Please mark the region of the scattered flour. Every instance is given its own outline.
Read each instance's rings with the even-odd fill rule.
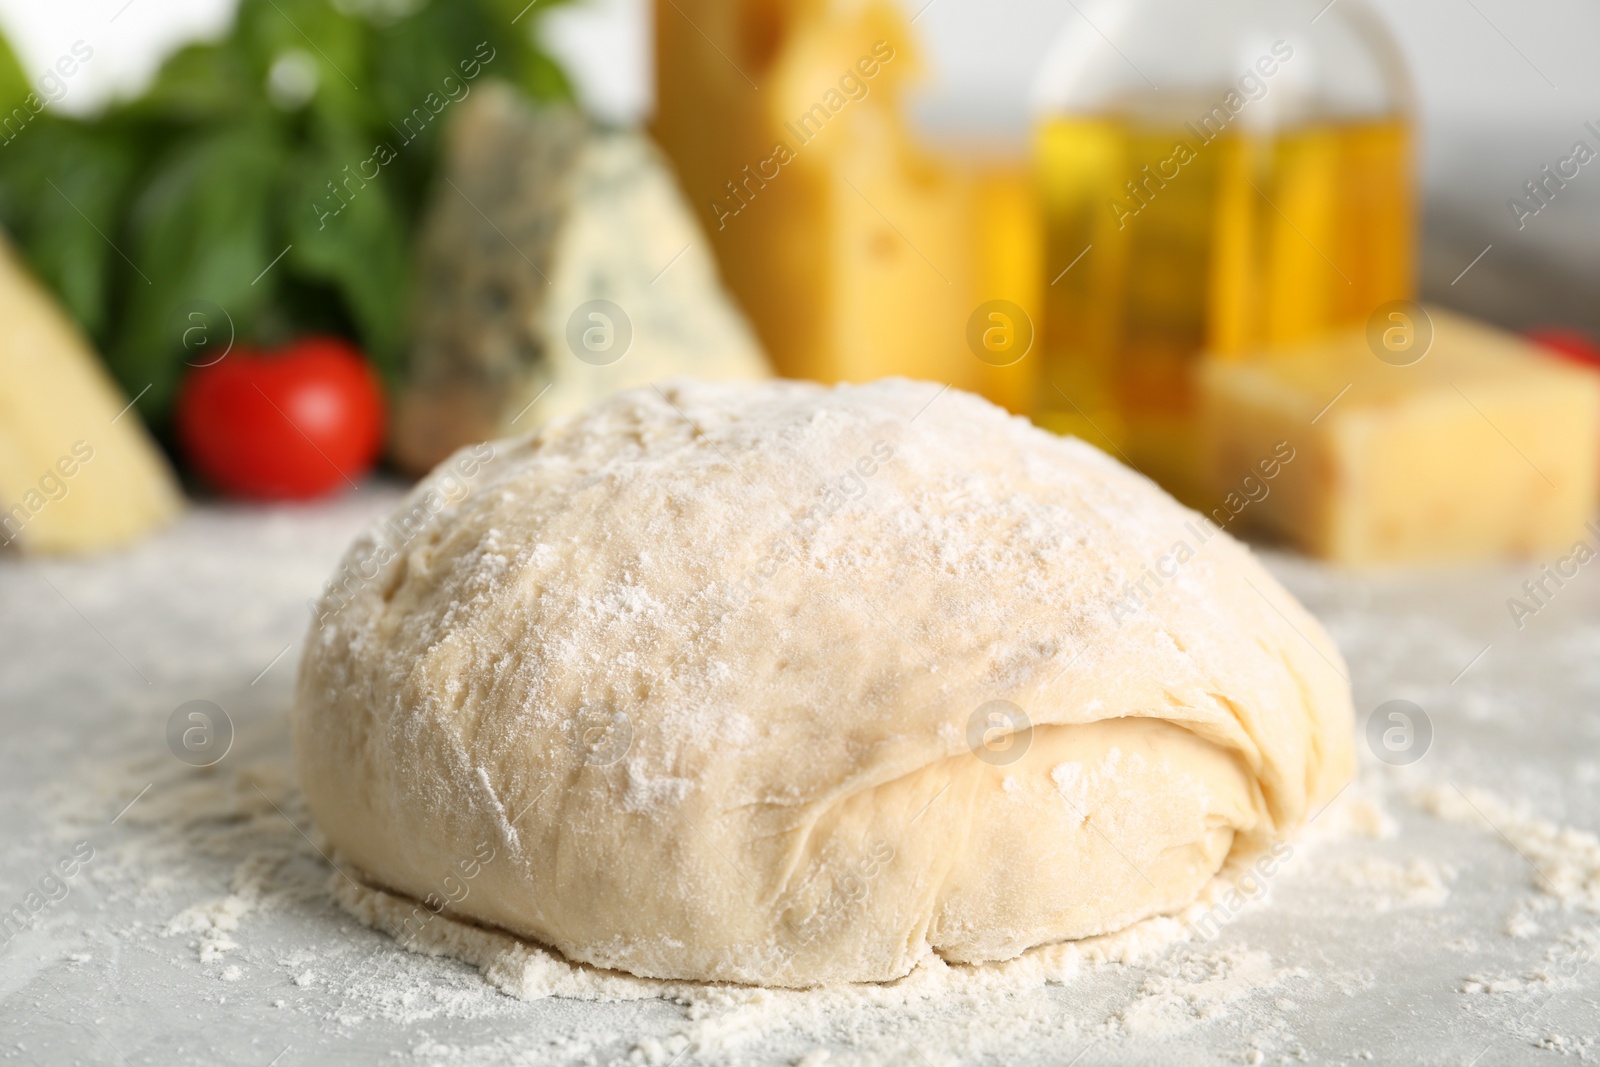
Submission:
[[[1482,788],[1461,789],[1449,784],[1422,789],[1414,798],[1418,806],[1447,821],[1480,829],[1509,845],[1529,865],[1529,880],[1540,895],[1520,900],[1505,923],[1505,934],[1519,940],[1531,938],[1560,916],[1577,921],[1547,947],[1542,961],[1517,973],[1470,973],[1459,990],[1473,1001],[1485,999],[1485,1007],[1474,1009],[1521,1041],[1538,1048],[1586,1058],[1594,1038],[1575,1040],[1547,1033],[1540,1016],[1558,994],[1581,987],[1581,976],[1600,962],[1600,927],[1591,916],[1600,913],[1600,839],[1588,832],[1562,826],[1532,814],[1525,803],[1508,801]]]
[[[1481,973],[1470,975],[1463,985],[1461,992],[1472,994],[1494,994],[1524,992],[1537,989],[1551,990],[1577,988],[1580,973],[1600,956],[1600,930],[1592,926],[1575,926],[1553,942],[1548,948],[1540,962],[1517,975]]]
[[[1380,913],[1399,907],[1440,907],[1450,897],[1449,884],[1459,874],[1453,866],[1415,857],[1403,866],[1385,859],[1370,857],[1339,870],[1340,879],[1372,895],[1372,906]]]
[[[1426,810],[1448,821],[1483,828],[1500,836],[1532,865],[1533,885],[1556,900],[1564,907],[1600,915],[1600,839],[1591,833],[1559,825],[1531,814],[1525,804],[1507,802],[1492,792],[1477,788],[1462,790],[1452,785],[1430,787],[1419,794],[1416,801]]]
[[[167,936],[193,933],[201,935],[195,945],[201,963],[215,962],[222,954],[239,947],[230,935],[238,930],[241,920],[257,907],[259,900],[259,884],[245,881],[241,891],[184,909],[169,921],[164,931]]]
[[[1186,953],[1161,961],[1141,988],[1141,995],[1116,1014],[1129,1036],[1145,1039],[1165,1039],[1194,1024],[1227,1015],[1232,1005],[1244,998],[1274,988],[1290,977],[1309,977],[1308,972],[1299,969],[1287,970],[1275,969],[1269,956],[1261,952],[1238,950],[1210,954]]]
[[[1540,932],[1541,927],[1526,911],[1519,908],[1508,919],[1506,925],[1506,934],[1512,938],[1521,939],[1529,938]]]
[[[1384,808],[1379,800],[1373,796],[1357,780],[1327,810],[1316,817],[1304,830],[1302,836],[1310,840],[1348,838],[1352,837],[1373,840],[1390,840],[1399,836],[1399,825]]]

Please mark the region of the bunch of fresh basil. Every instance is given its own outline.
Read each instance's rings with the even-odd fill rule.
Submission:
[[[196,339],[272,345],[309,331],[331,332],[355,339],[391,379],[405,345],[412,239],[436,168],[443,126],[481,78],[506,80],[542,100],[569,96],[568,82],[534,37],[531,24],[551,0],[243,0],[225,39],[186,47],[168,60],[146,92],[85,120],[43,108],[0,40],[0,122],[14,118],[0,144],[0,224],[102,352],[129,395],[150,387],[139,408],[163,428]]]

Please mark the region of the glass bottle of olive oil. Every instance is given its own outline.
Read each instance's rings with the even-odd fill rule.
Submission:
[[[1042,365],[1034,419],[1052,429],[1082,437],[1139,468],[1191,503],[1203,503],[1207,488],[1197,462],[1191,381],[1198,362],[1294,342],[1365,320],[1379,304],[1414,296],[1415,224],[1408,83],[1396,49],[1360,1],[1212,0],[1203,6],[1178,0],[1118,0],[1086,12],[1058,43],[1041,79],[1042,112],[1036,132],[1039,191],[1045,229]]]

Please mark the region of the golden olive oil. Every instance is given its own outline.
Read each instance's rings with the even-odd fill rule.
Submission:
[[[1297,341],[1365,320],[1380,303],[1414,297],[1414,222],[1409,125],[1401,118],[1330,122],[1259,132],[1235,124],[1219,132],[1182,122],[1154,125],[1108,117],[1050,119],[1037,131],[1041,205],[1044,217],[1046,270],[1037,421],[1053,430],[1075,434],[1138,466],[1186,501],[1200,502],[1205,493],[1193,431],[1192,371],[1202,352],[1217,358]]]

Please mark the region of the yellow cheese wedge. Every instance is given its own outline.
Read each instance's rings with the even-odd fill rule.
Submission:
[[[1207,360],[1200,371],[1203,446],[1219,505],[1210,515],[1216,522],[1273,531],[1314,555],[1354,564],[1461,561],[1502,556],[1536,556],[1569,547],[1594,514],[1600,479],[1600,374],[1550,357],[1513,335],[1433,307],[1426,313],[1384,323],[1373,333],[1347,333],[1294,349],[1262,353],[1240,361]],[[1385,349],[1385,330],[1400,343],[1416,346],[1402,351]]]
[[[1001,300],[1021,309],[1026,321],[994,320],[1003,333],[1028,341],[1038,323],[1044,249],[1026,156],[934,146],[911,133],[902,109],[905,90],[922,72],[905,9],[883,0],[658,0],[656,11],[658,100],[654,131],[676,166],[683,185],[708,231],[728,284],[742,304],[781,375],[828,381],[868,381],[891,374],[943,381],[1024,413],[1033,401],[1039,353],[979,358],[969,340],[991,324],[983,305]],[[977,313],[984,328],[968,329]]]
[[[119,546],[168,521],[178,510],[182,498],[169,467],[138,418],[78,331],[42,287],[27,272],[4,237],[0,235],[0,545],[42,552],[89,552]]]

